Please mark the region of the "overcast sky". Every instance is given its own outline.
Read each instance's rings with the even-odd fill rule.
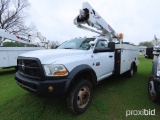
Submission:
[[[28,1],[32,4],[29,10],[30,17],[30,21],[36,25],[38,31],[49,40],[59,41],[61,43],[64,41],[77,37],[82,37],[86,36],[89,37],[97,35],[98,34],[94,33],[77,28],[73,23],[74,18],[79,14],[79,9],[83,8],[82,7],[82,3],[85,2],[89,2],[90,5],[100,14],[102,18],[106,20],[107,24],[108,22],[112,28],[118,33],[123,33],[124,35],[124,41],[133,43],[138,45],[139,42],[153,40],[155,34],[159,39],[160,37],[160,0],[30,0]]]

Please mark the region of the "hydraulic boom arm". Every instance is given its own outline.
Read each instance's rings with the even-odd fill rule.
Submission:
[[[2,42],[3,43],[4,40],[7,39],[14,41],[15,41],[28,44],[30,43],[30,40],[29,40],[25,38],[20,37],[13,34],[10,34],[7,30],[1,29],[0,30],[0,46]]]
[[[37,34],[28,35],[28,38],[31,39],[31,37],[38,37],[42,44],[48,49],[48,43],[45,37],[43,35],[42,36],[40,32],[35,33]],[[37,41],[37,43],[39,47],[39,43]]]
[[[43,36],[42,36],[40,32],[35,33],[37,34],[29,35],[28,34],[29,39],[31,36],[34,37],[38,37],[41,42],[44,43],[46,42],[46,38]]]
[[[74,19],[74,24],[78,26],[77,27],[87,30],[98,33],[102,35],[108,36],[114,38],[118,38],[118,35],[105,20],[92,8],[88,2],[84,2],[82,7],[82,11],[81,9],[80,12],[78,16]],[[87,22],[88,26],[96,28],[98,30],[103,31],[101,32],[97,31],[93,29],[87,27],[81,24],[86,24]]]

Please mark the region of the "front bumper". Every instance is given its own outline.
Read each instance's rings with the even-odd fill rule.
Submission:
[[[154,83],[154,87],[157,92],[160,92],[160,77],[153,77]]]
[[[34,93],[40,95],[49,96],[47,95],[52,96],[60,96],[64,97],[66,95],[71,79],[67,79],[66,77],[66,79],[54,80],[39,80],[28,78],[24,76],[17,72],[16,71],[15,77],[17,84],[24,89],[32,93]],[[52,87],[54,89],[49,89]]]

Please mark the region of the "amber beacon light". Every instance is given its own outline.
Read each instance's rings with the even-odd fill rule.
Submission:
[[[121,33],[117,36],[121,39],[123,39],[123,35],[124,37],[123,33]]]

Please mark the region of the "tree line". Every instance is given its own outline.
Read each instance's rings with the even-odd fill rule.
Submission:
[[[140,46],[152,47],[153,46],[153,42],[151,41],[143,41],[145,42],[140,42],[139,45]]]
[[[11,41],[7,42],[9,41],[3,43],[3,47],[36,47],[41,46],[37,44],[38,45],[32,44],[28,44],[22,43],[15,41],[17,42],[11,42],[13,41],[9,42]],[[48,47],[51,49],[55,49],[61,44],[57,41],[49,41],[48,43]],[[44,45],[40,45],[42,46],[44,46]]]

